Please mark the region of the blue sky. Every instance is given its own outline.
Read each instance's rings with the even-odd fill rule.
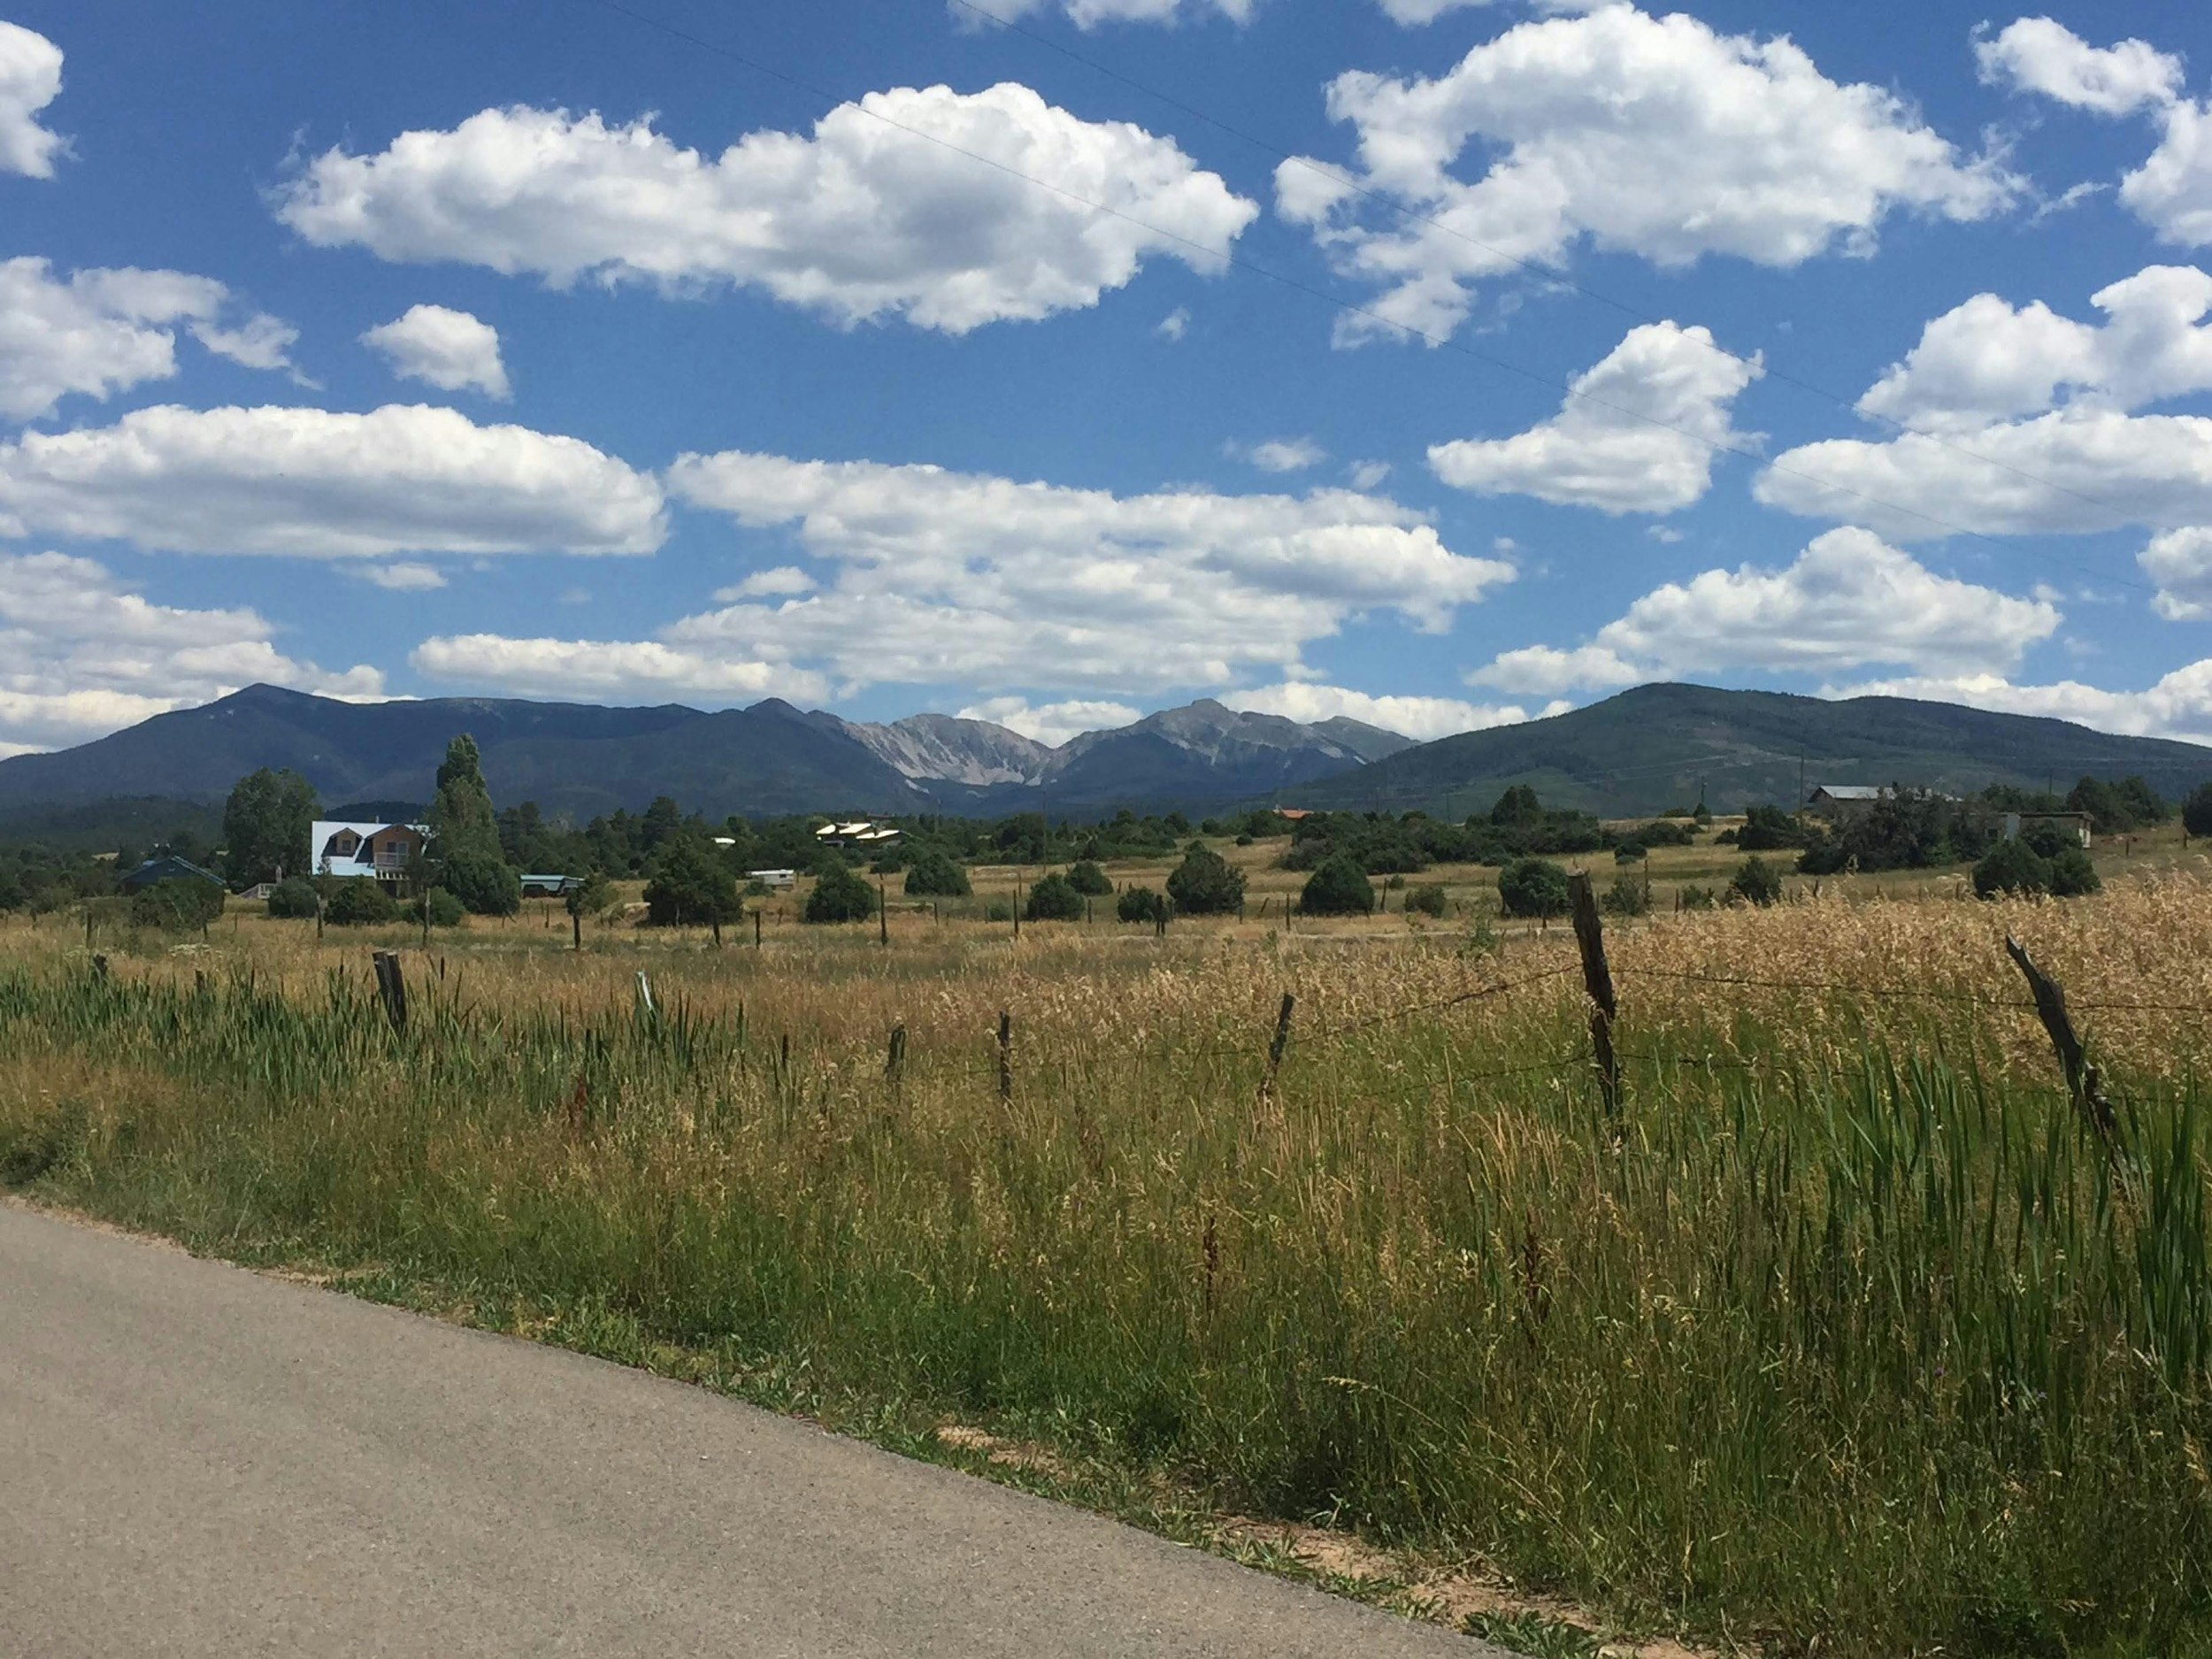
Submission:
[[[2163,0],[2016,17],[1973,4],[1628,6],[1425,0],[892,0],[735,8],[693,0],[0,4],[0,752],[65,744],[262,679],[351,696],[488,694],[727,706],[774,694],[861,718],[974,711],[1052,739],[1202,695],[1310,718],[1345,712],[1424,736],[1534,715],[1653,678],[1832,693],[1874,687],[2212,741],[2212,42],[2197,6]]]

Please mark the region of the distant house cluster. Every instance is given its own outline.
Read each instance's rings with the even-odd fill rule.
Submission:
[[[846,823],[832,823],[822,826],[814,832],[817,841],[823,845],[837,847],[883,845],[899,840],[902,832],[895,826],[882,826],[868,819]]]
[[[1811,792],[1804,805],[1810,815],[1832,823],[1846,823],[1863,817],[1894,792],[1888,787],[1857,785],[1821,785]],[[2078,811],[2060,810],[2043,812],[2007,812],[2002,818],[2001,838],[2013,841],[2037,826],[2055,826],[2085,849],[2093,844],[2093,823],[2090,814]]]

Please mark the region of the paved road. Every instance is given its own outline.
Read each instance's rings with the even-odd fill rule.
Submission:
[[[0,1205],[0,1655],[82,1656],[576,1655],[804,1656],[1361,1655],[1363,1659],[1498,1659],[1495,1649],[1367,1610],[960,1474],[907,1461],[686,1386],[553,1349],[471,1332]]]

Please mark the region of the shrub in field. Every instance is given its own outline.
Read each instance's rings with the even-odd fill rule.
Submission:
[[[445,859],[440,884],[452,893],[470,913],[491,916],[512,916],[519,910],[522,901],[519,875],[495,854],[475,850],[464,850],[449,854]]]
[[[1155,924],[1164,917],[1167,902],[1160,893],[1148,888],[1133,887],[1123,891],[1117,899],[1116,912],[1118,919],[1124,923]]]
[[[1376,900],[1374,889],[1358,859],[1348,853],[1339,853],[1324,862],[1307,880],[1300,897],[1300,910],[1304,914],[1320,916],[1366,915],[1374,912]]]
[[[1167,891],[1179,914],[1215,915],[1234,912],[1244,899],[1246,875],[1202,843],[1193,843],[1181,862],[1167,879]]]
[[[201,927],[223,914],[225,894],[219,884],[196,878],[163,879],[133,895],[129,913],[134,926],[182,933]]]
[[[1615,848],[1614,856],[1617,864],[1632,864],[1641,861],[1647,857],[1647,849],[1640,841],[1632,840],[1621,843]]]
[[[331,926],[371,926],[390,923],[397,918],[397,906],[381,884],[370,877],[344,879],[335,883],[325,902],[324,918]]]
[[[1992,898],[2011,895],[2047,895],[2056,897],[2070,897],[2099,891],[2101,882],[2084,849],[2070,839],[2052,856],[2045,856],[2024,836],[1999,842],[1975,867],[1972,880],[1978,897]]]
[[[1797,819],[1776,805],[1753,805],[1747,809],[1746,822],[1735,833],[1735,844],[1746,852],[1802,849],[1810,842],[1810,833]]]
[[[985,918],[987,922],[1002,924],[1013,920],[1014,910],[1010,901],[995,899],[987,903],[985,910]]]
[[[2208,782],[2192,792],[2185,799],[2181,810],[2184,827],[2188,835],[2194,837],[2212,837],[2212,782]]]
[[[2055,897],[2070,897],[2096,893],[2101,889],[2101,882],[2086,852],[2078,845],[2063,848],[2051,861],[2053,873],[2050,891]]]
[[[1085,914],[1085,898],[1064,874],[1055,872],[1041,879],[1027,895],[1023,918],[1029,921],[1080,921]]]
[[[445,887],[432,888],[424,897],[406,905],[404,914],[408,919],[419,923],[423,919],[424,910],[427,906],[429,925],[439,927],[453,927],[461,926],[467,911],[457,897]]]
[[[909,897],[971,897],[972,885],[964,867],[941,852],[928,852],[918,856],[906,871],[903,891]]]
[[[682,835],[667,842],[643,891],[649,924],[658,926],[706,926],[738,920],[744,911],[732,874],[713,849],[693,835]]]
[[[1504,912],[1510,916],[1544,918],[1563,914],[1569,908],[1568,872],[1556,864],[1542,858],[1528,857],[1516,860],[1501,872],[1497,884]]]
[[[1647,913],[1652,906],[1648,884],[1642,879],[1623,872],[1617,876],[1601,902],[1604,909],[1614,915],[1638,916]]]
[[[1088,860],[1076,862],[1066,872],[1067,882],[1078,894],[1092,897],[1107,895],[1113,892],[1112,883],[1097,863]]]
[[[828,864],[810,894],[803,913],[804,921],[810,924],[835,924],[864,920],[875,914],[879,899],[875,890],[861,876],[840,861]]]
[[[276,885],[267,900],[267,913],[273,918],[291,919],[312,918],[319,909],[319,897],[312,883],[303,878],[292,877]]]
[[[615,895],[612,883],[603,872],[595,870],[565,896],[565,908],[571,916],[578,918],[602,913],[614,902]]]
[[[1708,910],[1715,909],[1718,902],[1718,895],[1713,887],[1686,884],[1678,893],[1678,905],[1683,910]]]
[[[1760,857],[1755,856],[1747,859],[1736,872],[1730,883],[1728,892],[1731,902],[1743,902],[1763,907],[1774,904],[1782,897],[1783,884],[1779,872]]]
[[[1441,884],[1430,883],[1414,887],[1407,892],[1404,908],[1409,911],[1425,915],[1434,918],[1442,918],[1449,910],[1447,891]]]

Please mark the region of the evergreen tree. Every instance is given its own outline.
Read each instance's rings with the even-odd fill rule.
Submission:
[[[1168,877],[1166,888],[1179,915],[1226,914],[1236,911],[1244,898],[1246,875],[1202,842],[1192,842],[1182,863]]]

